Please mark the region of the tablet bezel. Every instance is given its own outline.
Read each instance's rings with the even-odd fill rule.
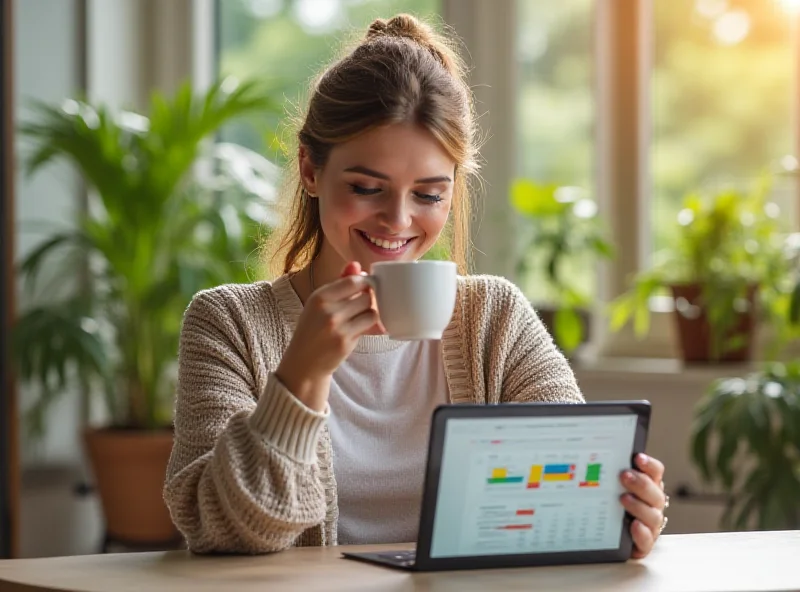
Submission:
[[[621,527],[622,532],[618,549],[501,555],[445,557],[432,558],[430,554],[447,422],[451,419],[514,417],[556,417],[599,416],[633,414],[638,417],[631,453],[631,467],[636,453],[645,452],[650,421],[651,405],[647,400],[636,401],[613,401],[576,404],[554,403],[515,403],[491,405],[445,405],[437,407],[432,416],[428,454],[428,461],[423,492],[418,540],[414,569],[422,571],[511,567],[612,562],[624,561],[630,558],[633,546],[630,531],[631,515],[625,511]]]

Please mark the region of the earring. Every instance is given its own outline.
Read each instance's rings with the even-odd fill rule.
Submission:
[[[304,189],[309,198],[316,198],[319,197],[315,194],[313,194],[306,189]]]

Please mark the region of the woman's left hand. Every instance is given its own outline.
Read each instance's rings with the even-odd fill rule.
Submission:
[[[643,454],[638,454],[635,459],[635,465],[639,470],[625,470],[621,476],[621,481],[627,492],[621,497],[623,506],[634,519],[631,524],[630,530],[635,547],[633,551],[632,558],[640,559],[648,555],[652,549],[665,523],[664,511],[667,504],[667,498],[665,494],[663,485],[664,465],[658,460]]]

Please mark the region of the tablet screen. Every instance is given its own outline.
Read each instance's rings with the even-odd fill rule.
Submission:
[[[439,487],[429,556],[433,558],[618,549],[621,539],[624,511],[619,499],[624,490],[619,481],[619,474],[630,465],[637,423],[635,413],[603,416],[547,417],[451,418],[446,422]]]

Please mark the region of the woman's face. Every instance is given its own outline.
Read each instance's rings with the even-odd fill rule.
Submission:
[[[327,162],[322,169],[315,169],[306,152],[301,150],[301,176],[308,192],[318,196],[324,240],[319,264],[330,274],[338,274],[345,262],[359,261],[363,269],[370,270],[372,263],[383,261],[413,261],[422,257],[434,244],[445,226],[451,207],[455,164],[433,135],[422,127],[405,124],[397,124],[372,130],[332,149]]]

